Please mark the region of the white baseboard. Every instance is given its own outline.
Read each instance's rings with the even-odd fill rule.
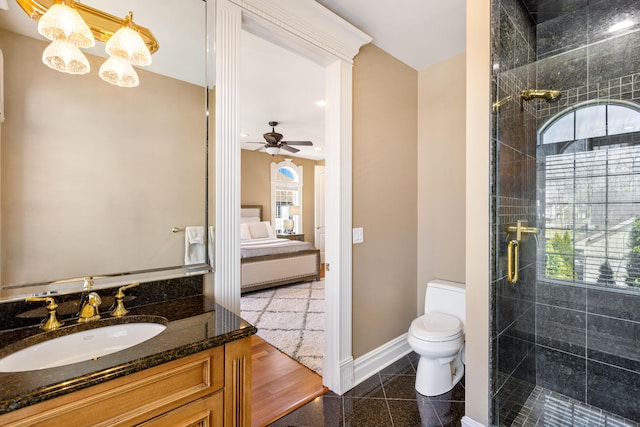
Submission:
[[[462,427],[485,427],[484,424],[478,422],[466,416],[465,416],[461,419],[461,423]]]
[[[339,363],[340,381],[340,388],[337,392],[338,394],[342,394],[347,391],[353,387],[354,369],[354,361],[352,357],[349,357]]]
[[[366,354],[354,360],[354,382],[353,386],[357,385],[412,351],[407,340],[407,333],[406,333],[388,342]]]

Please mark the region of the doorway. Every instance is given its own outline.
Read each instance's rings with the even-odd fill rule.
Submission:
[[[325,116],[322,104],[325,94],[325,68],[299,55],[245,30],[241,32],[241,48],[239,84],[239,118],[241,151],[241,206],[262,206],[262,221],[269,222],[277,240],[247,239],[240,239],[243,254],[261,245],[264,256],[270,251],[283,252],[285,243],[290,248],[312,249],[316,247],[315,235],[316,183],[314,171],[318,164],[325,162]],[[241,299],[241,316],[258,328],[258,336],[284,353],[321,375],[324,350],[324,281],[310,281],[304,280],[294,284],[264,283],[259,290],[248,291],[244,287]],[[291,264],[277,264],[277,260],[271,260],[273,270],[281,277],[295,276],[294,271],[309,261],[301,259],[299,265],[290,257]],[[267,152],[265,132],[276,132],[290,145]],[[300,241],[307,243],[303,248]]]
[[[352,388],[354,382],[351,330],[351,227],[351,217],[352,97],[352,61],[361,46],[371,41],[370,37],[313,2],[286,7],[269,2],[218,0],[216,4],[216,200],[216,237],[214,294],[217,301],[238,314],[240,305],[239,219],[240,203],[238,101],[239,39],[242,28],[286,47],[324,66],[326,75],[327,198],[325,216],[327,220],[326,248],[331,268],[325,273],[327,308],[325,330],[329,339],[326,344],[323,371],[325,385],[338,394]]]

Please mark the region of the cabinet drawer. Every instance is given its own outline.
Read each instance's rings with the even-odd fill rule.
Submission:
[[[189,356],[95,386],[24,408],[0,417],[0,426],[45,426],[49,427],[88,426],[130,426],[145,421],[223,388],[224,384],[224,348],[222,346]]]
[[[140,425],[142,427],[223,427],[223,391],[218,391],[213,395],[183,406],[151,420]]]

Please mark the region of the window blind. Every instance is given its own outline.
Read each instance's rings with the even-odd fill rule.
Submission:
[[[543,244],[539,246],[543,253],[539,260],[543,265],[538,270],[548,278],[616,286],[640,286],[640,146],[607,146],[599,145],[592,151],[587,151],[548,155],[544,159],[544,193]]]

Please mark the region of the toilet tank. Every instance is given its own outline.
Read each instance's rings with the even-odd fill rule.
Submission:
[[[425,296],[425,313],[430,312],[440,312],[456,316],[464,325],[466,322],[465,308],[466,306],[465,297],[466,289],[464,284],[460,283],[443,280],[432,280],[427,285]]]

